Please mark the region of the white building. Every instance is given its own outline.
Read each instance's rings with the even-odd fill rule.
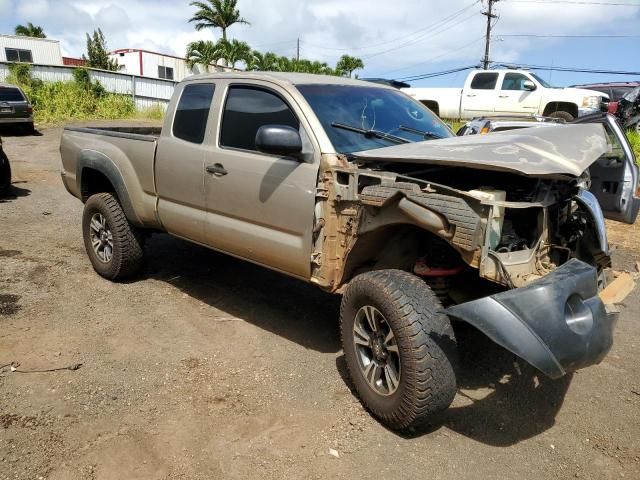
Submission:
[[[180,57],[148,51],[141,49],[119,49],[110,53],[110,58],[114,60],[118,63],[120,72],[139,76],[179,81],[190,75],[200,72],[198,67],[189,68],[185,59]]]
[[[0,35],[0,62],[21,62],[46,65],[63,65],[63,61],[59,41],[55,40],[11,35]]]

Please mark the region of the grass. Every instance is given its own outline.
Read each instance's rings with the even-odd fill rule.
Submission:
[[[640,165],[640,133],[633,131],[628,131],[627,136],[632,147],[635,153],[637,163]]]
[[[7,79],[8,83],[17,84],[24,90],[33,105],[35,122],[40,125],[55,125],[74,120],[117,119],[134,119],[161,120],[164,115],[164,110],[158,106],[142,110],[138,110],[130,96],[107,92],[100,83],[91,81],[87,69],[74,69],[74,80],[65,82],[43,82],[32,77],[30,65],[23,64],[13,64],[9,67],[10,73]]]

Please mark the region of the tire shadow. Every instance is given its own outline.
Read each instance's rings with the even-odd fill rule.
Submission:
[[[340,348],[338,320],[340,297],[329,294],[310,284],[261,267],[164,234],[154,234],[145,242],[146,262],[143,276],[169,283],[184,293],[206,304],[305,347],[324,353],[337,353]]]
[[[39,136],[43,136],[43,133],[42,133],[36,129],[32,130],[25,128],[21,126],[6,125],[4,126],[0,126],[0,136],[5,137],[16,137]]]
[[[0,203],[7,203],[15,200],[21,197],[25,197],[31,195],[31,190],[23,188],[17,187],[15,183],[12,183],[4,195],[0,195]]]
[[[450,429],[472,439],[491,446],[506,447],[540,434],[552,427],[573,378],[573,373],[556,380],[552,380],[524,361],[496,344],[483,334],[467,324],[457,324],[456,331],[460,355],[460,369],[458,377],[459,397],[449,410],[445,424]],[[454,406],[462,402],[464,406]]]

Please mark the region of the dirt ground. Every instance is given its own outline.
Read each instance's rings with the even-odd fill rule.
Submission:
[[[154,235],[145,248],[148,259],[143,275],[127,284],[111,284],[93,272],[83,247],[80,224],[82,204],[63,189],[59,176],[59,128],[41,130],[41,136],[2,135],[14,172],[13,196],[0,204],[0,366],[18,361],[20,371],[49,369],[83,364],[78,369],[36,373],[11,372],[7,366],[0,372],[0,479],[123,479],[306,478],[553,479],[576,478],[599,479],[640,479],[640,298],[637,290],[628,298],[616,331],[615,346],[603,363],[554,382],[542,377],[478,334],[462,330],[458,336],[463,355],[458,394],[442,428],[402,435],[386,430],[363,409],[349,387],[338,337],[338,300],[308,285],[164,235]],[[616,267],[630,269],[639,257],[639,226],[610,225]]]

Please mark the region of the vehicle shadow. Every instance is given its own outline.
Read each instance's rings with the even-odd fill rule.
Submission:
[[[20,126],[0,126],[0,137],[15,137],[38,136],[43,136],[43,133],[42,133],[36,129],[32,130],[26,129]]]
[[[394,433],[406,439],[412,439],[427,435],[444,427],[477,441],[491,446],[506,447],[540,434],[553,426],[572,379],[571,373],[558,380],[551,380],[522,360],[493,342],[481,332],[465,324],[457,324],[455,328],[460,356],[458,375],[458,395],[449,409],[438,420],[419,428],[408,431]],[[348,375],[344,355],[336,359],[337,370],[353,394],[358,396]]]
[[[165,234],[154,234],[147,242],[145,248],[148,252],[144,276],[169,283],[188,295],[206,304],[303,346],[324,353],[337,353],[340,348],[338,320],[340,298],[322,291],[314,286],[267,269],[175,238]]]
[[[324,292],[313,286],[259,266],[162,234],[155,234],[146,242],[147,260],[143,276],[169,283],[188,295],[208,305],[310,349],[324,353],[340,352],[339,327],[339,297]],[[570,374],[554,382],[497,345],[473,327],[460,323],[455,326],[461,365],[458,374],[458,396],[441,421],[413,431],[397,434],[408,439],[422,436],[444,427],[487,445],[506,447],[540,434],[553,426],[572,378]],[[336,357],[336,368],[353,395],[357,396],[346,367],[344,355]]]
[[[466,324],[458,323],[455,328],[460,356],[460,366],[458,374],[458,397],[447,413],[444,426],[467,437],[491,446],[506,447],[540,434],[552,427],[573,378],[571,373],[557,380],[550,379],[521,359],[496,344],[476,329]]]
[[[15,182],[9,186],[8,190],[4,196],[0,196],[0,203],[7,203],[11,201],[15,200],[20,197],[25,197],[31,195],[31,190],[23,188],[17,187]]]

